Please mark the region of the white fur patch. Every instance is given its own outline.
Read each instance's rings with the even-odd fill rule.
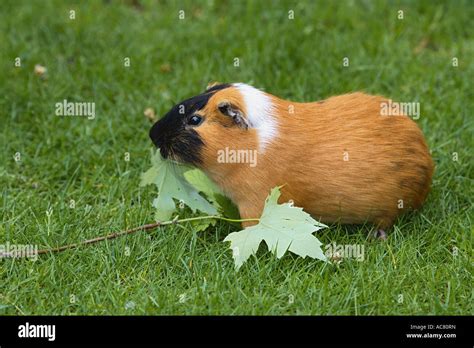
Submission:
[[[277,121],[273,115],[273,105],[270,98],[263,92],[258,89],[246,84],[240,83],[232,84],[242,95],[246,106],[247,118],[250,128],[253,128],[257,130],[259,138],[259,150],[263,151],[267,145],[278,135],[278,126]]]

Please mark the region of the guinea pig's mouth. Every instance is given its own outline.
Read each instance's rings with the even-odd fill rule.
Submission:
[[[191,131],[189,131],[177,137],[167,136],[151,136],[152,141],[163,158],[169,160],[182,164],[197,166],[201,163],[200,150],[204,143],[196,133]]]
[[[180,162],[178,157],[176,155],[171,147],[160,146],[159,149],[161,156],[165,159],[177,162]]]
[[[162,157],[166,160],[172,162],[176,164],[186,164],[186,162],[174,151],[172,147],[165,147],[163,146],[158,148]]]

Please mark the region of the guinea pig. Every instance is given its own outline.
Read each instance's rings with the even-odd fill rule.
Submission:
[[[195,166],[203,170],[238,207],[242,219],[259,218],[262,212],[265,200],[273,187],[281,186],[280,202],[292,201],[321,222],[352,224],[373,223],[380,232],[390,227],[401,213],[407,210],[420,208],[429,193],[434,166],[424,136],[415,122],[408,115],[384,116],[381,112],[382,104],[392,102],[383,97],[364,94],[360,92],[331,97],[322,101],[303,103],[285,100],[243,83],[213,85],[203,93],[177,104],[162,118],[151,127],[150,138],[164,157]],[[255,222],[244,222],[245,227]],[[253,163],[247,162],[253,156]]]

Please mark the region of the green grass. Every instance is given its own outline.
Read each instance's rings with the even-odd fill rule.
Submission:
[[[370,226],[333,226],[317,234],[322,243],[361,244],[365,246],[365,261],[346,259],[338,266],[288,255],[279,261],[263,248],[236,274],[231,253],[223,239],[236,228],[221,222],[215,228],[196,233],[188,225],[165,228],[148,233],[139,233],[80,249],[41,257],[36,261],[4,259],[0,261],[0,314],[337,314],[341,315],[400,314],[473,314],[471,259],[472,255],[473,139],[473,68],[474,42],[472,32],[473,4],[469,1],[380,2],[376,1],[266,2],[262,1],[144,2],[141,9],[131,5],[131,1],[120,3],[101,1],[11,1],[3,1],[0,16],[0,165],[1,213],[0,242],[52,247],[151,222],[154,218],[151,202],[156,191],[151,187],[139,188],[140,174],[148,169],[151,144],[148,135],[150,124],[143,115],[144,108],[153,107],[160,116],[177,101],[201,92],[209,81],[249,83],[282,97],[299,101],[309,101],[357,90],[388,96],[396,100],[421,102],[421,118],[417,121],[427,137],[436,165],[432,191],[423,209],[398,220],[385,243],[367,239]],[[55,104],[63,100],[96,102],[96,119],[55,116]],[[47,67],[47,79],[41,79],[32,72],[36,63]],[[131,68],[124,68],[124,57],[131,57]],[[397,10],[404,9],[404,20],[397,20]],[[350,67],[342,67],[343,56],[350,59]],[[76,20],[68,19],[70,9],[76,10]],[[178,10],[185,10],[185,20],[178,20]],[[295,20],[288,20],[288,10],[295,10]],[[14,67],[14,57],[21,57],[21,67]],[[452,57],[458,57],[459,67],[452,67]],[[240,58],[240,68],[233,65],[234,56]],[[13,161],[16,152],[21,152],[21,162]],[[130,152],[130,162],[124,161],[124,153]]]

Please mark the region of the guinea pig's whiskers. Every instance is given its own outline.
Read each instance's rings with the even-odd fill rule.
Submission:
[[[175,165],[181,165],[183,164],[175,160],[171,159],[170,158],[170,162]]]
[[[177,158],[178,158],[175,153],[172,147],[170,147],[169,150],[169,156],[168,156],[170,161],[175,164],[179,165],[180,164],[178,160],[177,162]]]

